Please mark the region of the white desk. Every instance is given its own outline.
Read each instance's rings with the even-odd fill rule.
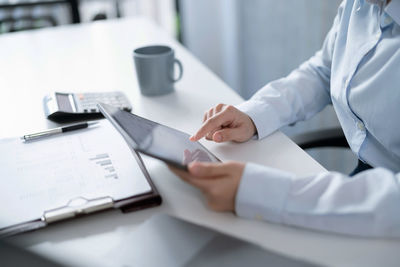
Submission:
[[[56,126],[44,118],[42,107],[42,98],[45,93],[55,90],[62,91],[98,91],[121,90],[127,94],[133,105],[135,112],[143,116],[191,133],[200,126],[203,111],[220,102],[236,104],[243,100],[174,40],[150,22],[143,19],[124,20],[102,22],[86,25],[71,26],[0,36],[0,83],[1,89],[0,108],[1,124],[0,137],[19,135],[31,131]],[[345,266],[375,266],[379,265],[394,266],[400,263],[400,241],[362,239],[328,234],[238,218],[232,214],[216,213],[208,210],[200,193],[171,174],[162,163],[146,158],[147,168],[164,199],[163,206],[123,215],[118,211],[110,211],[50,226],[45,229],[17,236],[14,240],[35,251],[61,259],[68,263],[89,265],[96,261],[111,260],[108,251],[119,244],[127,233],[134,231],[141,223],[154,214],[165,213],[199,224],[204,225],[260,245],[265,248],[326,265]],[[255,162],[294,172],[301,175],[320,171],[324,169],[282,133],[278,132],[261,141],[253,141],[243,144],[219,144],[205,143],[219,158]],[[176,84],[176,92],[165,96],[151,98],[140,95],[133,67],[131,55],[135,47],[156,43],[168,44],[174,47],[178,58],[184,63],[183,80]]]

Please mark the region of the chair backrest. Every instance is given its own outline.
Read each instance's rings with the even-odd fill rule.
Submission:
[[[0,4],[0,34],[10,32],[35,29],[60,25],[52,11],[61,6],[67,6],[70,14],[70,23],[80,23],[80,17],[77,0],[40,0],[27,2],[27,0],[21,0],[19,1]],[[40,14],[36,11],[41,8],[45,11]]]
[[[349,146],[346,139],[342,129],[340,128],[333,128],[329,129],[323,129],[305,133],[292,137],[292,140],[303,149],[313,148],[320,147],[338,147],[349,148]]]

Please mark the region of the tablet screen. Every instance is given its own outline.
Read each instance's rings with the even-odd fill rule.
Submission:
[[[163,160],[167,160],[184,166],[193,161],[214,162],[220,161],[204,147],[200,143],[190,141],[188,134],[146,119],[128,112],[103,104],[101,106],[123,130],[135,143],[134,149],[149,155]]]

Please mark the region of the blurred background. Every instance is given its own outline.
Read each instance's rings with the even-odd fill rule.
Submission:
[[[74,23],[94,23],[98,20],[126,18],[136,16],[144,16],[155,22],[176,38],[202,62],[245,99],[247,99],[265,84],[273,80],[287,75],[292,70],[315,53],[321,46],[325,36],[331,26],[341,0],[201,0],[28,0],[0,0],[0,35],[18,31],[57,26]],[[350,150],[328,148],[317,150],[313,149],[308,151],[315,159],[328,169],[349,173],[357,163]],[[335,127],[339,125],[332,107],[328,107],[320,114],[309,121],[286,127],[282,131],[291,137],[307,131]]]

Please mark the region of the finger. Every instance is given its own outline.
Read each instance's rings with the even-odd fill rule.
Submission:
[[[192,136],[190,138],[191,141],[197,141],[203,137],[207,135],[206,134],[219,128],[223,125],[229,122],[230,118],[229,114],[227,113],[222,112],[208,119],[198,131]]]
[[[175,174],[181,178],[181,179],[195,187],[199,188],[200,189],[203,191],[207,191],[209,187],[209,182],[208,180],[200,179],[196,177],[194,177],[188,172],[174,167],[170,165],[168,165],[168,168]]]
[[[224,128],[222,129],[217,131],[216,130],[212,136],[212,140],[216,142],[236,141],[241,141],[245,139],[246,138],[243,133],[241,129],[237,128]]]
[[[217,104],[219,105],[215,105],[217,106],[212,109],[214,110],[213,114],[216,114],[222,110],[225,105],[226,104]],[[213,116],[209,116],[209,111],[208,111],[204,113],[203,118],[203,122],[204,122],[209,118]]]
[[[188,165],[188,168],[189,172],[192,176],[199,177],[212,177],[223,176],[230,173],[231,172],[230,167],[231,169],[230,164],[218,163],[193,162]]]
[[[208,140],[212,141],[213,139],[213,137],[214,133],[222,128],[222,126],[220,126],[206,134],[205,138]],[[210,117],[214,116],[219,113],[219,110],[220,112],[222,108],[222,104],[218,104],[217,106],[213,108],[213,113],[211,114],[210,112],[208,118],[212,118]],[[211,115],[213,116],[210,116]]]
[[[207,121],[210,117],[208,115],[208,111],[204,114],[203,123]],[[208,134],[206,134],[205,138],[210,141],[212,141],[212,134],[211,136],[208,132]],[[190,139],[193,137],[188,138]]]
[[[210,118],[214,116],[214,109],[210,109],[207,113],[207,117]]]
[[[203,121],[203,123],[213,116],[214,113],[213,110],[209,110],[207,113],[206,111],[205,118]],[[208,133],[205,135],[206,140],[212,141],[212,136],[214,132],[215,131]]]
[[[208,118],[208,112],[205,112],[203,118],[203,124]]]
[[[215,132],[223,128],[221,127],[219,127],[217,128],[212,131],[208,133],[207,132],[206,139],[211,141],[213,140],[213,136]]]
[[[212,118],[216,113],[215,108],[212,108],[208,113],[208,118]],[[216,129],[213,131],[212,131],[206,134],[205,139],[206,137],[206,139],[211,141],[212,140],[212,136],[214,132],[216,130],[218,130]]]
[[[217,104],[215,108],[214,108],[216,112],[219,112],[227,105],[223,104],[218,104],[218,106]]]
[[[203,122],[204,122],[208,119],[213,116],[214,113],[213,108],[211,108],[205,112],[203,118]]]

